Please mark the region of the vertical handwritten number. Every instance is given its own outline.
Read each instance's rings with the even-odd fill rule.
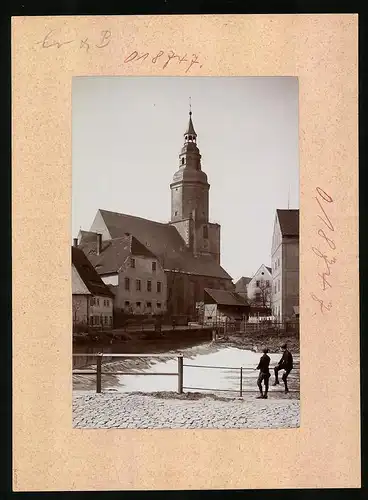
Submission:
[[[336,246],[333,240],[328,237],[323,229],[319,229],[318,232],[318,233],[321,237],[325,239],[326,242],[332,250],[335,250],[336,248]]]
[[[324,312],[324,310],[330,311],[332,307],[331,301],[326,305],[323,300],[319,299],[315,294],[311,293],[311,296],[313,300],[317,301],[320,305],[320,309],[323,314]]]
[[[315,255],[323,260],[325,267],[324,272],[318,274],[322,281],[321,288],[325,292],[327,288],[332,288],[331,284],[327,279],[331,274],[331,265],[336,263],[336,257],[330,257],[315,247],[311,247]],[[334,231],[334,227],[322,203],[332,203],[333,201],[332,197],[320,187],[316,187],[317,196],[315,198],[323,215],[324,216],[318,215],[318,217],[327,227],[330,231]],[[336,250],[336,245],[334,240],[327,235],[324,229],[319,229],[317,233],[325,242],[331,250]],[[313,300],[319,303],[321,313],[331,310],[332,306],[331,302],[326,303],[326,301],[320,299],[315,294],[311,293],[311,296]]]
[[[316,190],[320,197],[324,199],[324,201],[328,202],[329,203],[333,202],[333,201],[332,197],[327,194],[324,190],[318,187],[317,186]]]
[[[325,219],[319,215],[318,216],[327,227],[332,231],[334,231],[334,228],[331,222],[319,199],[316,196],[316,199],[326,219]]]
[[[331,231],[334,231],[334,228],[329,218],[318,197],[315,197],[325,217],[325,219],[319,215],[318,216]],[[327,194],[324,190],[318,187],[317,186],[316,190],[318,194],[325,202],[329,203],[333,202],[333,201],[332,197]]]

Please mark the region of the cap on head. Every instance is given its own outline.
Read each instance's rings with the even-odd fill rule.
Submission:
[[[287,349],[287,344],[284,344],[280,347],[283,349]]]
[[[267,354],[269,351],[269,349],[267,348],[263,348],[263,353]]]

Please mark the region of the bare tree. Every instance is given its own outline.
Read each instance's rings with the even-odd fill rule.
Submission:
[[[248,303],[251,305],[256,305],[260,306],[264,308],[271,308],[271,284],[269,280],[260,280],[255,290],[255,294],[248,297]]]
[[[258,287],[260,292],[261,301],[260,301],[263,307],[268,308],[271,306],[271,284],[269,280],[261,280]]]

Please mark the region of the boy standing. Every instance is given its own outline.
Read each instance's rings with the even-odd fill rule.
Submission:
[[[263,348],[263,354],[256,369],[260,370],[259,376],[257,382],[258,387],[261,395],[256,398],[258,399],[267,399],[268,395],[269,383],[270,374],[269,370],[270,358],[267,353],[268,353],[268,348]],[[263,394],[262,387],[262,380],[264,382],[265,390]]]

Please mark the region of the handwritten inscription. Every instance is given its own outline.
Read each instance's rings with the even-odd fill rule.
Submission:
[[[313,246],[312,249],[313,253],[317,256],[322,267],[322,272],[318,272],[317,275],[319,279],[320,290],[317,294],[311,293],[312,299],[319,304],[319,310],[323,313],[330,311],[332,308],[332,304],[328,297],[328,293],[324,293],[332,288],[332,284],[331,279],[333,266],[336,262],[336,257],[331,253],[336,250],[336,243],[332,238],[332,233],[334,233],[335,229],[329,216],[327,206],[333,202],[333,198],[318,186],[316,189],[317,194],[315,198],[320,210],[318,217],[323,223],[323,227],[317,231],[318,236],[321,238],[319,246]]]
[[[198,56],[195,54],[188,58],[187,53],[184,55],[178,55],[172,50],[167,53],[161,50],[156,54],[151,54],[147,52],[139,54],[137,51],[133,51],[124,61],[124,63],[142,61],[148,59],[155,65],[159,60],[163,62],[162,68],[165,69],[169,64],[172,60],[177,62],[180,64],[187,63],[185,72],[188,73],[192,66],[196,64],[200,64],[200,69],[202,66],[198,60]]]
[[[41,41],[36,42],[36,45],[44,49],[54,48],[59,49],[67,45],[74,44],[75,47],[88,53],[93,49],[102,49],[108,46],[113,40],[112,32],[109,30],[101,30],[98,37],[92,38],[86,36],[73,38],[64,34],[60,33],[55,30],[50,30]],[[147,61],[164,69],[173,64],[174,62],[182,66],[187,74],[191,69],[197,65],[202,69],[202,65],[197,54],[178,54],[171,50],[167,52],[161,50],[156,53],[151,53],[147,51],[141,51],[135,50],[128,53],[124,59],[124,53],[122,64],[136,64],[140,62]]]

